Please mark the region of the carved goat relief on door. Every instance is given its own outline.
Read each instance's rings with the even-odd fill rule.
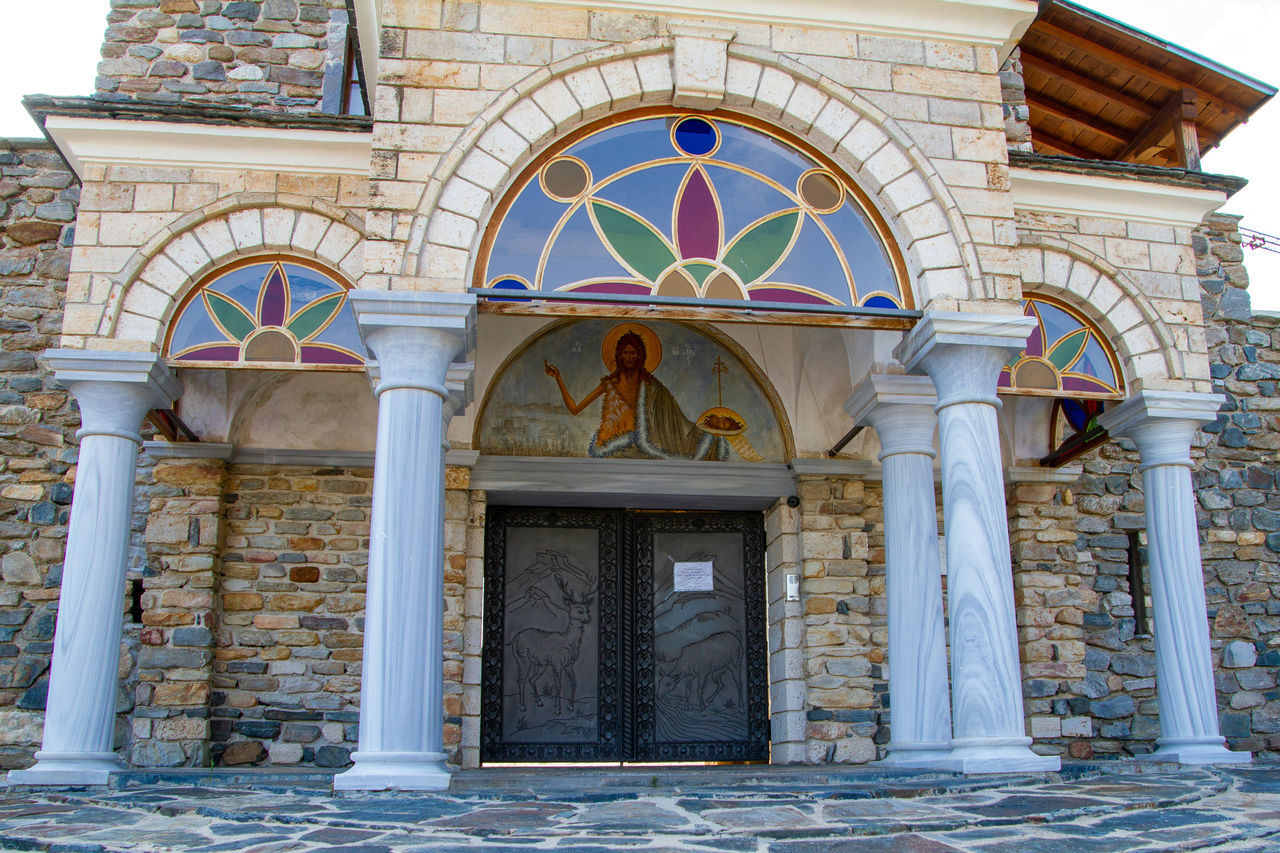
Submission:
[[[765,657],[763,536],[759,514],[489,508],[486,535],[486,595],[482,735],[483,761],[765,760],[768,754],[767,670]]]

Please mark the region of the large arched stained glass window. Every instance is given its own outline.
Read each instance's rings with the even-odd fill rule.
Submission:
[[[295,259],[253,259],[218,270],[202,281],[180,306],[170,327],[164,353],[171,363],[195,366],[220,366],[361,368],[365,362],[354,314],[346,301],[349,285],[323,269]]]
[[[476,287],[517,291],[558,291],[667,299],[736,300],[787,305],[912,308],[899,258],[888,248],[887,231],[853,185],[834,168],[775,131],[761,129],[742,117],[663,111],[588,129],[539,159],[521,177],[497,213],[476,268]]]

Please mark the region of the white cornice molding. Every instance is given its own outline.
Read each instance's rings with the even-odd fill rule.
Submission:
[[[312,174],[368,176],[373,133],[127,120],[60,116],[48,116],[45,122],[46,130],[81,180],[88,165],[211,169]]]
[[[902,38],[938,40],[984,45],[1003,49],[1015,42],[1035,18],[1037,4],[1031,0],[863,0],[795,0],[781,4],[773,0],[683,0],[668,2],[649,0],[594,0],[589,4],[576,0],[538,0],[545,5],[571,6],[665,15],[683,19],[700,18],[757,23],[848,29],[863,34]],[[361,2],[380,5],[379,0],[356,0],[358,13]]]
[[[1166,226],[1194,228],[1199,226],[1207,215],[1220,207],[1228,199],[1225,191],[1206,188],[1178,186],[1134,179],[1126,179],[1038,169],[1012,168],[1011,172],[1013,200],[1016,211],[1120,220]]]

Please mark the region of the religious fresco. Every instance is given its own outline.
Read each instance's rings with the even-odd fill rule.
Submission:
[[[509,361],[494,382],[478,421],[476,446],[482,453],[496,455],[770,462],[785,462],[785,441],[771,402],[737,355],[717,341],[688,326],[661,322],[646,323],[588,320],[561,325],[540,336]]]

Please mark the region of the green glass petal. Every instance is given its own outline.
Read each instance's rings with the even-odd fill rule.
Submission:
[[[245,309],[232,299],[213,290],[205,289],[202,294],[212,317],[222,330],[235,340],[242,341],[256,329],[256,321]]]
[[[591,204],[592,213],[606,242],[615,254],[636,273],[654,283],[664,270],[676,260],[675,254],[661,235],[650,225],[630,212],[593,200]]]
[[[682,265],[685,270],[690,273],[699,284],[704,283],[708,275],[717,268],[713,265],[704,263],[693,262]]]
[[[306,341],[329,322],[341,310],[345,293],[337,292],[321,297],[299,310],[295,316],[288,322],[287,327],[300,341]]]
[[[1045,358],[1060,371],[1065,370],[1080,357],[1088,341],[1089,329],[1082,328],[1064,337],[1054,344]]]
[[[791,245],[800,221],[800,211],[791,211],[773,217],[750,227],[737,237],[724,254],[723,262],[736,273],[744,284],[750,284],[763,276],[776,266]]]

